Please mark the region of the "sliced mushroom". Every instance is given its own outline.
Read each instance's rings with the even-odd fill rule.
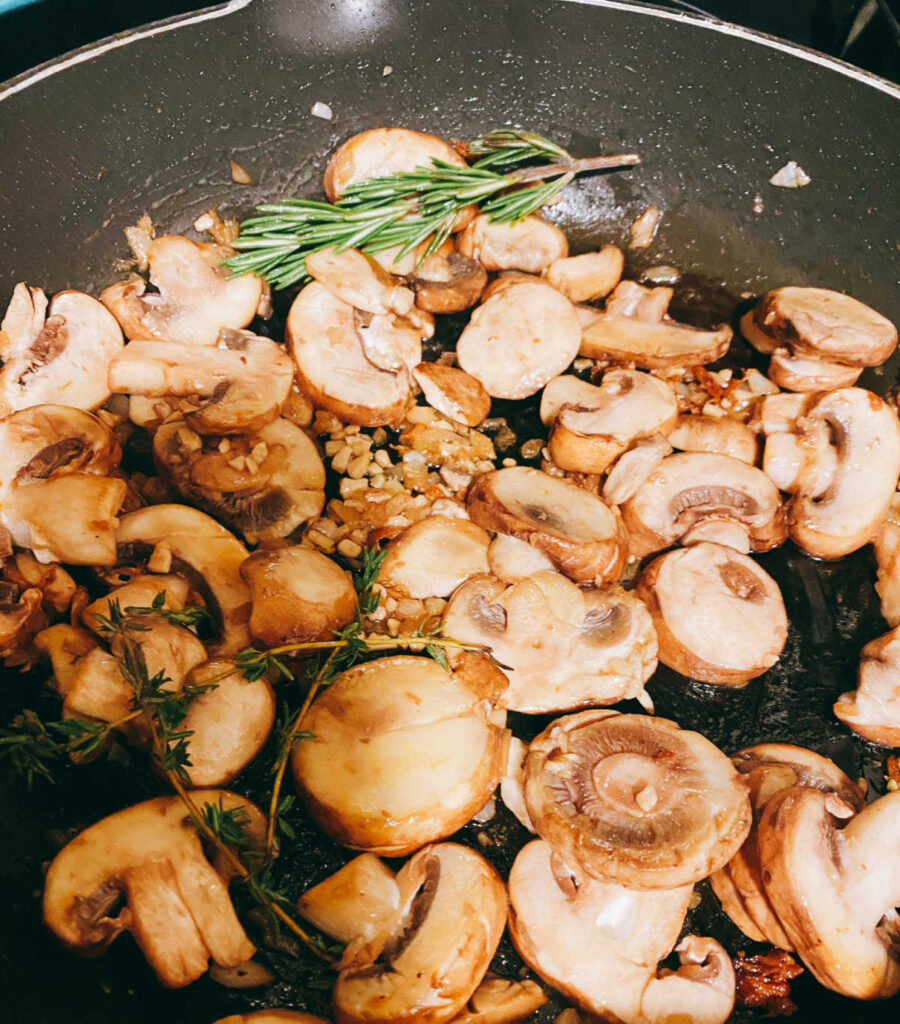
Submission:
[[[602,247],[599,251],[555,260],[543,273],[548,282],[559,290],[573,303],[583,303],[607,296],[620,281],[624,267],[624,255],[618,247],[610,244]]]
[[[807,967],[821,984],[844,995],[861,999],[888,998],[900,990],[900,962],[896,958],[897,910],[900,900],[900,880],[893,851],[900,840],[900,793],[890,793],[873,802],[843,825],[849,808],[832,794],[805,787],[789,787],[774,795],[766,805],[758,826],[760,856],[766,893],[788,937]]]
[[[490,543],[487,555],[489,573],[508,584],[532,577],[535,573],[554,569],[553,562],[542,552],[527,542],[506,534],[497,534]]]
[[[223,328],[236,330],[246,327],[256,314],[263,292],[263,280],[251,274],[231,278],[221,266],[222,261],[235,253],[228,246],[194,242],[181,236],[169,235],[151,240],[146,251],[149,268],[149,281],[156,291],[149,293],[144,278],[134,275],[105,289],[100,300],[113,314],[130,341],[167,342],[188,346],[214,346]]]
[[[862,650],[856,690],[842,694],[833,707],[835,715],[852,730],[870,741],[887,747],[900,747],[900,627],[896,627],[884,635],[868,643]]]
[[[642,573],[636,592],[649,608],[659,641],[659,661],[685,676],[720,685],[741,686],[769,669],[779,659],[787,638],[788,621],[782,596],[776,582],[749,557],[723,545],[703,542],[684,549],[672,551],[654,560]]]
[[[678,418],[674,429],[668,433],[669,442],[678,450],[693,452],[709,452],[735,458],[752,466],[757,462],[759,447],[756,433],[746,423],[727,417],[716,417],[700,414],[682,414]]]
[[[410,403],[409,377],[404,373],[394,373],[380,369],[367,359],[356,326],[353,307],[336,298],[320,284],[313,282],[301,291],[291,306],[286,327],[288,345],[295,363],[299,385],[317,407],[327,409],[347,422],[371,426],[385,425],[399,421]]]
[[[574,484],[530,467],[513,467],[482,474],[470,489],[467,504],[471,520],[486,529],[507,534],[529,543],[550,558],[559,570],[577,581],[607,582],[617,580],[624,565],[625,534],[617,512],[600,499]]]
[[[102,621],[100,617],[109,618],[111,611],[111,605],[115,602],[123,612],[130,607],[151,608],[155,599],[158,599],[160,594],[164,595],[160,606],[162,610],[180,610],[185,607],[189,596],[189,585],[184,577],[174,574],[161,574],[157,575],[140,573],[124,584],[115,588],[111,592],[87,605],[81,615],[86,626],[96,632],[101,626]]]
[[[470,577],[488,572],[487,555],[490,538],[487,532],[467,519],[437,515],[432,515],[406,528],[390,543],[378,577],[379,583],[390,591],[409,598],[447,597],[462,583]]]
[[[483,978],[504,929],[507,904],[505,887],[493,867],[475,851],[448,842],[424,848],[397,873],[397,883],[402,903],[392,932],[378,949],[372,949],[370,961],[342,969],[333,991],[332,1002],[337,1024],[443,1024],[454,1019],[473,994]]]
[[[479,261],[456,251],[449,242],[428,256],[410,272],[409,278],[416,292],[416,305],[421,309],[433,314],[448,314],[462,311],[476,305],[487,284],[487,272]]]
[[[601,397],[601,388],[572,374],[562,374],[551,379],[543,389],[539,410],[540,419],[544,425],[550,427],[556,420],[563,407],[568,406],[576,407],[581,406],[590,407],[598,403]]]
[[[107,371],[110,361],[123,349],[122,333],[114,318],[97,300],[80,291],[68,290],[56,294],[49,305],[43,291],[19,283],[14,290],[10,304],[0,326],[0,417],[36,405],[55,403],[81,409],[96,409],[108,398]]]
[[[92,650],[98,646],[94,638],[86,630],[66,624],[59,623],[43,630],[34,637],[34,645],[37,650],[50,659],[53,673],[53,679],[50,684],[62,697],[66,697],[76,676],[80,660]]]
[[[434,329],[433,318],[428,314],[414,310],[404,317],[393,314],[378,315],[354,310],[354,324],[365,357],[374,367],[388,372],[409,375],[422,359],[422,340],[432,336]]]
[[[372,259],[358,249],[346,249],[339,252],[332,247],[308,254],[304,262],[309,275],[329,290],[335,297],[361,311],[383,315],[394,313],[403,316],[410,312],[416,298],[412,290],[404,286]]]
[[[238,435],[225,440],[215,436],[202,437],[180,420],[165,424],[156,431],[153,441],[154,458],[163,478],[171,483],[184,498],[241,533],[251,544],[284,537],[320,512],[324,504],[325,470],[316,446],[303,430],[284,418],[280,418],[252,433]]]
[[[554,377],[563,372],[577,355],[581,331],[577,316],[571,303],[551,286],[539,281],[512,282],[502,291],[492,296],[475,309],[457,344],[457,355],[460,367],[480,381],[490,395],[498,398],[521,399],[537,392]]]
[[[769,436],[776,433],[793,431],[796,427],[798,419],[807,413],[816,399],[810,395],[799,393],[766,394],[756,402],[748,426],[756,432]]]
[[[650,617],[639,599],[617,587],[599,590],[579,588],[560,573],[541,571],[508,587],[491,576],[474,577],[455,592],[444,614],[444,634],[462,642],[487,645],[510,679],[504,702],[512,711],[542,713],[610,703],[642,696],[644,684],[656,668],[656,641]]]
[[[532,742],[525,763],[525,795],[528,812],[538,832],[567,863],[580,868],[591,877],[635,889],[667,890],[697,882],[728,862],[746,838],[752,821],[747,786],[724,753],[698,733],[680,729],[674,721],[646,716],[621,714],[608,710],[591,710],[557,719]]]
[[[613,505],[620,506],[634,496],[646,480],[667,456],[672,454],[673,449],[668,439],[659,433],[650,437],[638,440],[632,448],[620,456],[608,474],[602,488],[601,495],[604,500]]]
[[[218,343],[200,346],[173,343],[162,345],[147,341],[132,342],[110,366],[109,383],[113,393],[127,393],[133,396],[190,398],[192,402],[183,415],[189,427],[202,433],[230,434],[257,430],[277,418],[290,392],[293,376],[291,360],[280,346],[270,340],[244,332],[223,332]]]
[[[519,737],[511,736],[509,742],[506,767],[500,782],[500,794],[504,804],[527,830],[532,833],[536,831],[527,810],[524,794],[524,763],[528,750],[526,745]]]
[[[476,427],[489,415],[491,403],[490,396],[479,381],[469,374],[457,368],[438,363],[421,363],[413,369],[413,377],[422,390],[429,405],[448,418],[471,427]]]
[[[701,452],[675,453],[663,460],[622,508],[623,520],[628,533],[630,555],[641,558],[679,542],[686,543],[717,538],[741,551],[766,551],[783,543],[787,533],[784,510],[778,490],[764,472],[730,456]]]
[[[356,618],[357,596],[351,576],[335,562],[314,549],[297,546],[257,551],[241,564],[240,573],[249,586],[252,598],[252,610],[249,624],[251,634],[269,647],[286,643],[324,640]]]
[[[330,1024],[326,1019],[302,1012],[286,1009],[263,1009],[240,1014],[233,1014],[218,1020],[213,1024]]]
[[[547,998],[540,986],[530,979],[511,980],[487,974],[465,1006],[453,1020],[451,1024],[511,1024],[528,1019],[547,1002]]]
[[[860,811],[864,803],[864,792],[830,760],[804,748],[778,743],[767,743],[746,748],[733,756],[732,761],[739,772],[747,778],[754,818],[754,824],[744,844],[727,865],[711,875],[711,884],[724,909],[738,927],[753,941],[768,942],[783,949],[793,949],[766,895],[763,880],[763,867],[760,861],[757,826],[766,804],[774,794],[790,786],[807,786],[831,794],[848,805],[848,813]]]
[[[34,660],[28,649],[32,639],[44,632],[48,622],[47,617],[42,608],[43,596],[39,588],[31,587],[17,593],[17,588],[12,588],[12,592],[0,602],[0,657],[10,666],[13,659],[27,669]]]
[[[755,322],[755,306],[742,315],[739,322],[739,329],[742,336],[755,350],[764,355],[771,355],[779,345],[778,341],[760,328]]]
[[[399,857],[456,831],[484,805],[499,782],[505,758],[506,732],[491,709],[501,701],[506,680],[496,668],[477,681],[468,673],[446,671],[430,659],[402,656],[376,659],[346,671],[313,703],[303,727],[315,736],[298,744],[293,753],[294,780],[311,816],[327,834],[345,846]]]
[[[582,399],[576,404],[565,404],[559,409],[549,441],[549,452],[554,463],[565,470],[587,474],[600,474],[636,440],[656,434],[666,435],[674,424],[678,413],[675,395],[666,383],[640,371],[614,369],[606,372],[594,396],[590,400]]]
[[[501,272],[489,282],[481,297],[482,305],[491,298],[504,292],[514,284],[525,283],[546,283],[540,275],[526,273],[514,270],[506,270]],[[576,314],[580,316],[579,310],[583,307],[573,304]]]
[[[592,878],[572,876],[547,843],[537,839],[520,850],[510,874],[510,933],[521,956],[541,977],[590,1013],[630,1024],[659,1024],[682,1019],[701,1024],[724,1024],[734,1005],[734,975],[727,953],[714,940],[687,936],[677,948],[683,965],[677,972],[659,971],[658,965],[674,948],[688,907],[692,887],[687,885],[665,890],[642,892]]]
[[[250,591],[240,575],[240,567],[247,557],[247,550],[234,536],[203,512],[181,505],[164,504],[140,509],[123,517],[115,534],[119,546],[130,546],[134,549],[151,549],[149,565],[154,571],[167,572],[174,566],[185,574],[201,593],[219,634],[218,651],[225,655],[235,653],[250,644],[248,623],[251,607]]]
[[[556,261],[568,256],[568,241],[561,230],[538,215],[531,215],[513,223],[493,222],[486,214],[479,214],[460,234],[457,240],[458,251],[465,256],[478,260],[487,271],[517,270],[538,275]]]
[[[612,359],[633,364],[646,369],[688,366],[713,362],[725,354],[731,342],[732,332],[725,324],[713,331],[706,331],[678,323],[664,314],[673,290],[666,288],[646,289],[632,281],[622,281],[607,301],[605,310],[583,327],[580,351],[581,356],[598,359]]]
[[[896,494],[892,497],[886,519],[873,538],[873,545],[877,566],[877,577],[876,590],[880,598],[881,614],[891,627],[900,625],[900,495]]]
[[[124,930],[130,931],[162,984],[173,989],[185,986],[205,972],[209,961],[232,967],[249,959],[255,951],[239,922],[229,897],[225,878],[206,860],[198,835],[178,796],[150,799],[105,818],[84,830],[63,848],[53,860],[46,875],[43,900],[44,922],[66,947],[86,955],[99,955]],[[241,808],[248,820],[248,834],[259,838],[266,824],[259,810],[243,798],[222,790],[199,790],[192,794],[199,807],[209,803],[229,810]],[[128,907],[116,916],[115,908],[124,897]]]
[[[778,347],[773,350],[770,361],[768,375],[774,383],[785,390],[802,393],[833,390],[853,386],[862,372],[861,368],[799,356],[791,355],[790,350]]]

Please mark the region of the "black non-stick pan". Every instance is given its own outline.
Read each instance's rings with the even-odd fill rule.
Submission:
[[[317,194],[327,154],[344,138],[366,127],[395,123],[464,139],[509,123],[543,132],[581,155],[637,149],[644,161],[638,169],[580,180],[551,213],[580,248],[627,239],[629,222],[651,203],[664,211],[654,245],[631,268],[674,262],[684,273],[678,309],[700,321],[774,285],[813,284],[847,291],[900,322],[900,89],[834,60],[733,26],[639,5],[540,0],[233,0],[216,8],[104,41],[0,86],[0,302],[22,278],[52,291],[71,286],[96,291],[113,277],[113,261],[125,253],[122,229],[145,211],[165,230],[183,231],[211,204],[233,216],[272,196]],[[58,949],[40,928],[41,868],[71,831],[158,790],[143,763],[99,764],[63,772],[57,785],[0,791],[0,1020],[12,1024],[205,1023],[252,1006],[281,1005],[323,1011],[328,1001],[309,963],[276,954],[270,959],[280,980],[264,992],[235,992],[204,979],[182,992],[163,992],[127,937],[100,960],[81,961]],[[834,564],[816,564],[789,546],[761,560],[782,586],[791,621],[789,644],[779,666],[741,691],[719,691],[661,670],[649,687],[659,713],[701,731],[728,752],[762,739],[796,742],[827,754],[883,792],[883,752],[852,737],[832,719],[831,702],[852,685],[860,647],[885,630],[873,588],[874,566],[868,549]],[[856,1004],[821,990],[806,974],[793,985],[799,1022],[895,1019],[898,1004]],[[295,893],[334,869],[346,857],[298,816],[299,840],[280,865],[284,883]],[[3,721],[25,705],[53,710],[38,674],[7,673],[0,686]],[[501,808],[479,845],[505,872],[525,834]],[[719,937],[729,949],[754,949],[724,917],[704,885],[691,930]],[[812,184],[792,191],[769,186],[768,178],[791,158],[807,170]],[[862,382],[881,392],[896,381],[897,363]],[[252,171],[253,185],[235,185],[229,174],[230,158]],[[252,770],[235,787],[259,795],[268,779]],[[505,943],[496,967],[509,974],[521,967]],[[316,101],[333,108],[331,122],[309,115]],[[513,725],[526,738],[537,727],[520,716]],[[557,1001],[534,1019],[551,1021],[563,1004]],[[757,1020],[754,1011],[739,1011],[734,1020]],[[460,841],[476,842],[472,825]]]

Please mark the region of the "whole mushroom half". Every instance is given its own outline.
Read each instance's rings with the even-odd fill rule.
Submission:
[[[636,592],[649,609],[657,633],[660,661],[685,676],[720,685],[741,686],[767,670],[778,660],[787,639],[788,619],[780,591],[774,580],[749,557],[722,545],[705,542],[664,554],[649,564],[640,577]]]
[[[615,883],[574,875],[554,852],[549,843],[536,839],[519,851],[509,877],[510,914],[509,925],[514,944],[527,964],[544,979],[590,1013],[625,1024],[663,1024],[680,1019],[697,1024],[725,1024],[734,1006],[735,980],[729,956],[716,941],[688,935],[676,946],[691,895],[691,886],[641,892]],[[659,965],[675,948],[682,965],[677,971],[659,970]]]
[[[462,642],[487,645],[503,667],[510,683],[503,702],[511,710],[530,713],[563,711],[593,705],[609,704],[630,698],[645,699],[643,687],[656,668],[656,639],[650,616],[640,600],[618,587],[582,589],[557,572],[539,570],[510,586],[491,576],[476,576],[455,591],[445,612],[443,633]]]
[[[837,718],[855,732],[872,742],[889,747],[900,747],[900,625],[882,636],[871,641],[862,649],[856,690],[842,694],[832,707]]]
[[[625,562],[626,535],[618,512],[602,500],[574,484],[532,468],[519,466],[488,472],[478,477],[468,492],[467,507],[472,520],[487,530],[507,534],[529,543],[548,557],[560,571],[576,581],[617,581]]]
[[[296,745],[292,760],[295,783],[312,817],[328,835],[345,846],[399,857],[458,830],[486,803],[500,780],[506,755],[505,715],[494,710],[501,703],[507,680],[483,658],[466,658],[456,671],[448,671],[428,658],[400,656],[377,659],[347,670],[313,704],[303,723],[312,736]]]
[[[746,838],[752,821],[747,786],[724,753],[698,733],[680,729],[676,723],[665,719],[591,709],[556,720],[533,741],[525,761],[525,796],[528,813],[537,831],[567,863],[596,879],[638,889],[670,889],[699,881],[728,862]]]
[[[98,408],[110,395],[106,372],[111,361],[123,348],[122,333],[113,316],[95,299],[82,292],[70,290],[57,293],[49,304],[43,291],[20,282],[14,290],[10,304],[0,326],[0,417],[42,403],[56,403],[87,410]]]
[[[209,863],[182,801],[175,796],[150,799],[100,820],[72,839],[51,862],[45,881],[43,901],[44,922],[54,935],[71,950],[87,955],[99,955],[123,931],[130,931],[162,984],[171,988],[183,987],[204,974],[210,960],[225,967],[248,961],[255,951],[238,920],[228,894],[226,878]],[[209,802],[228,810],[240,808],[247,817],[250,835],[260,837],[264,829],[264,819],[259,810],[243,798],[222,790],[199,790],[192,795],[200,807]],[[127,905],[120,913],[113,913],[123,897]]]

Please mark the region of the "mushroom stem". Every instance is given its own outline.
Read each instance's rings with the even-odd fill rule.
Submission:
[[[641,163],[640,155],[631,153],[576,159],[555,163],[531,167],[510,175],[510,179],[517,183],[540,180],[568,173],[577,174],[591,170],[610,169],[626,166],[632,166]]]

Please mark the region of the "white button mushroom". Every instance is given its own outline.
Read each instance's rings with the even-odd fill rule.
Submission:
[[[900,625],[900,494],[895,494],[891,500],[886,519],[872,540],[877,566],[877,577],[876,590],[879,596],[881,605],[881,614],[890,626]]]
[[[681,451],[708,452],[732,457],[751,465],[756,463],[759,452],[759,445],[756,433],[750,426],[738,420],[727,417],[716,417],[700,414],[681,414],[678,418],[674,428],[667,434],[670,445]]]
[[[607,296],[619,283],[624,267],[624,254],[616,245],[604,245],[599,251],[586,253],[576,256],[557,259],[544,271],[544,278],[574,303],[583,303]]]
[[[487,284],[487,272],[480,262],[456,251],[449,241],[409,271],[409,280],[415,290],[417,307],[432,314],[460,312],[477,304]]]
[[[335,297],[361,311],[384,316],[390,314],[404,316],[410,312],[415,300],[415,294],[363,252],[353,248],[337,251],[333,247],[310,253],[305,259],[305,266],[310,276],[329,290]]]
[[[834,714],[852,730],[872,742],[889,747],[900,747],[900,627],[895,627],[886,634],[871,641],[862,649],[856,690],[842,694],[833,706]]]
[[[513,223],[492,222],[487,215],[482,214],[475,217],[459,236],[457,243],[460,253],[479,261],[487,271],[517,270],[536,275],[547,269],[554,263],[568,256],[568,241],[561,230],[538,215],[531,215]]]
[[[487,556],[490,574],[507,583],[514,583],[531,577],[538,572],[554,570],[553,562],[539,550],[527,542],[505,534],[497,534],[490,543]]]
[[[413,369],[414,380],[421,387],[427,403],[447,418],[471,427],[476,427],[489,415],[491,403],[490,396],[479,381],[469,374],[457,368],[437,363],[422,362]]]
[[[863,369],[790,354],[788,349],[778,347],[772,352],[768,373],[771,380],[780,387],[786,390],[799,393],[825,391],[854,386]]]

